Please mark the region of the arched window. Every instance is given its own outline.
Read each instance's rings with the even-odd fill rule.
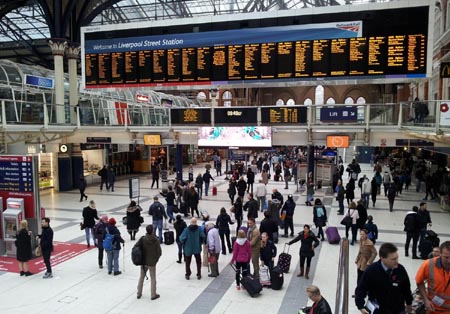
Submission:
[[[305,99],[304,104],[305,105],[309,106],[312,105],[313,102],[312,101],[310,98],[306,98],[308,99]]]
[[[354,101],[352,97],[347,97],[345,100],[344,104],[347,105],[353,105],[354,103]]]
[[[329,105],[334,105],[336,103],[334,98],[331,97],[327,99],[326,104]]]
[[[229,91],[225,91],[222,95],[223,106],[226,107],[231,107],[232,101],[232,93]]]
[[[366,99],[363,97],[358,97],[357,100],[357,105],[362,105],[366,104]]]
[[[358,120],[363,121],[364,121],[364,118],[365,110],[367,110],[366,106],[362,106],[366,104],[366,101],[364,97],[358,97],[357,100],[357,106],[358,104],[357,111],[357,116]]]
[[[322,85],[318,85],[315,90],[315,103],[316,105],[320,105],[324,104],[324,89]]]
[[[275,104],[277,106],[283,106],[285,104],[283,99],[277,99],[277,100]]]
[[[197,94],[197,100],[201,101],[205,101],[207,97],[205,92],[201,91]]]
[[[295,105],[295,103],[294,99],[291,98],[287,100],[286,105],[291,106]]]

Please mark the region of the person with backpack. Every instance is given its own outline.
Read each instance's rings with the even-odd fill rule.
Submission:
[[[114,276],[120,275],[122,273],[119,269],[119,255],[121,248],[121,242],[124,246],[125,241],[121,236],[119,229],[116,226],[116,221],[113,217],[109,219],[108,224],[105,228],[105,233],[103,239],[103,247],[107,253],[108,267],[108,274],[111,274],[114,269]]]
[[[162,233],[163,231],[163,219],[167,219],[167,215],[165,211],[164,206],[159,202],[158,197],[159,196],[154,196],[154,202],[149,208],[149,215],[152,216],[152,221],[153,229],[156,235],[156,231],[158,228],[158,237],[161,244],[163,241]]]
[[[388,188],[387,196],[389,203],[389,209],[391,213],[393,211],[393,207],[396,195],[396,188],[394,183],[390,183],[389,187]]]
[[[323,204],[319,198],[318,197],[315,201],[313,211],[313,221],[316,227],[319,229],[317,237],[323,241],[325,240],[324,232],[323,231],[323,227],[326,226],[327,218],[327,214],[325,206]]]
[[[369,241],[370,239],[375,246],[376,242],[376,241],[378,237],[378,230],[377,225],[373,223],[373,216],[369,215],[367,219],[367,223],[364,225],[363,229],[367,230],[368,232],[368,234],[367,234]]]
[[[103,246],[103,238],[106,231],[105,229],[108,223],[108,217],[107,215],[103,215],[98,223],[95,225],[94,230],[95,237],[97,241],[98,255],[98,264],[100,269],[103,269],[104,247]]]
[[[247,174],[246,173],[247,179],[247,194],[250,190],[252,194],[253,192],[253,187],[255,178],[255,174],[252,170],[251,167],[248,167]]]
[[[102,177],[101,178],[100,191],[102,191],[104,183],[107,190],[109,189],[108,182],[108,170],[105,164],[102,169],[98,172],[98,176]]]
[[[151,300],[159,299],[160,295],[156,293],[156,265],[158,261],[162,254],[161,246],[157,238],[154,234],[152,225],[146,225],[146,235],[141,237],[136,244],[136,246],[140,247],[142,251],[143,263],[141,266],[140,275],[137,288],[137,299],[141,299],[142,295],[144,279],[146,276],[147,271],[149,271],[151,283],[150,287],[151,293]]]
[[[412,259],[420,259],[417,255],[417,246],[420,234],[420,227],[418,217],[418,207],[413,205],[412,211],[408,212],[404,219],[404,230],[406,233],[405,252],[405,256],[408,257],[409,255],[409,247],[411,240],[413,241],[412,246]]]
[[[176,241],[178,248],[178,258],[177,263],[181,264],[181,260],[183,255],[183,248],[182,244],[180,240],[180,237],[182,233],[187,226],[186,222],[183,220],[181,215],[177,215],[174,223],[174,227],[176,232]]]
[[[83,208],[82,214],[83,220],[83,224],[85,232],[87,247],[90,248],[90,235],[92,235],[94,245],[96,245],[96,240],[94,232],[95,220],[99,220],[98,213],[97,215],[96,205],[95,203],[92,199],[87,207]]]
[[[226,212],[226,210],[223,206],[220,211],[220,215],[217,217],[216,224],[220,236],[221,244],[221,250],[223,255],[226,255],[225,241],[225,239],[227,244],[229,252],[232,253],[232,245],[230,239],[230,230],[229,225],[234,224],[234,223],[231,219],[230,215]]]
[[[137,205],[135,201],[131,201],[129,206],[128,206],[126,211],[127,223],[127,232],[128,232],[130,236],[130,240],[135,240],[136,234],[139,230],[140,226],[143,221],[143,219],[141,215],[141,206]]]

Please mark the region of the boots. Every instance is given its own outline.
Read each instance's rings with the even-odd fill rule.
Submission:
[[[300,273],[296,275],[298,276],[296,277],[302,277],[304,274],[304,267],[300,267]]]
[[[181,262],[182,254],[178,254],[178,258],[177,263],[181,264]]]
[[[308,279],[309,279],[309,275],[310,267],[306,267],[305,278]]]

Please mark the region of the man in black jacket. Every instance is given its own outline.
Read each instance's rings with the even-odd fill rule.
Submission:
[[[398,258],[397,247],[390,243],[383,243],[379,250],[380,260],[370,265],[364,273],[355,291],[355,302],[358,309],[364,314],[372,313],[379,314],[400,314],[411,313],[412,309],[411,305],[413,299],[410,286],[410,281],[407,273],[404,267],[398,263]],[[365,307],[365,298],[368,294],[368,301]],[[371,313],[367,309],[371,309]],[[405,310],[405,303],[406,305],[406,313]]]
[[[49,224],[51,219],[47,218],[42,218],[41,222],[42,232],[37,238],[40,238],[40,244],[42,252],[43,259],[47,270],[43,277],[45,279],[52,278],[52,270],[50,260],[51,253],[53,250],[53,231]]]
[[[325,298],[324,299],[321,295],[320,289],[316,286],[312,285],[306,289],[309,299],[314,302],[313,303],[312,308],[311,306],[310,313],[312,309],[314,314],[332,314],[331,308]]]
[[[108,180],[108,171],[106,167],[107,166],[103,166],[103,168],[98,172],[98,176],[102,177],[101,178],[100,190],[102,191],[103,187],[103,184],[105,184],[107,190],[109,189]]]
[[[414,206],[411,211],[406,214],[404,221],[404,230],[407,234],[405,245],[405,256],[408,257],[409,255],[409,246],[412,238],[413,243],[412,248],[412,259],[420,259],[417,255],[417,245],[420,234],[420,229],[418,219],[418,207]]]
[[[432,224],[432,223],[429,211],[427,209],[427,203],[425,202],[421,202],[420,205],[417,215],[419,226],[420,232],[420,236],[419,247],[422,242],[425,236],[427,230],[427,226]]]
[[[248,211],[247,217],[255,219],[258,218],[258,203],[253,197],[253,193],[249,193],[248,197],[249,199],[244,205],[244,210]]]
[[[294,235],[293,217],[296,204],[293,200],[293,195],[289,194],[287,200],[284,204],[282,208],[282,212],[285,211],[284,229],[284,233],[283,237],[288,237],[288,230],[290,229],[291,231],[290,236],[293,237]]]
[[[282,206],[284,202],[284,200],[282,195],[276,188],[274,189],[273,189],[271,197],[272,200],[276,199],[280,202],[280,206]]]

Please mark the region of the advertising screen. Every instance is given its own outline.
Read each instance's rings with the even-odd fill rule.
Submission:
[[[198,130],[198,146],[217,147],[272,147],[272,132],[271,127],[263,127],[247,126],[245,127],[200,127]]]

